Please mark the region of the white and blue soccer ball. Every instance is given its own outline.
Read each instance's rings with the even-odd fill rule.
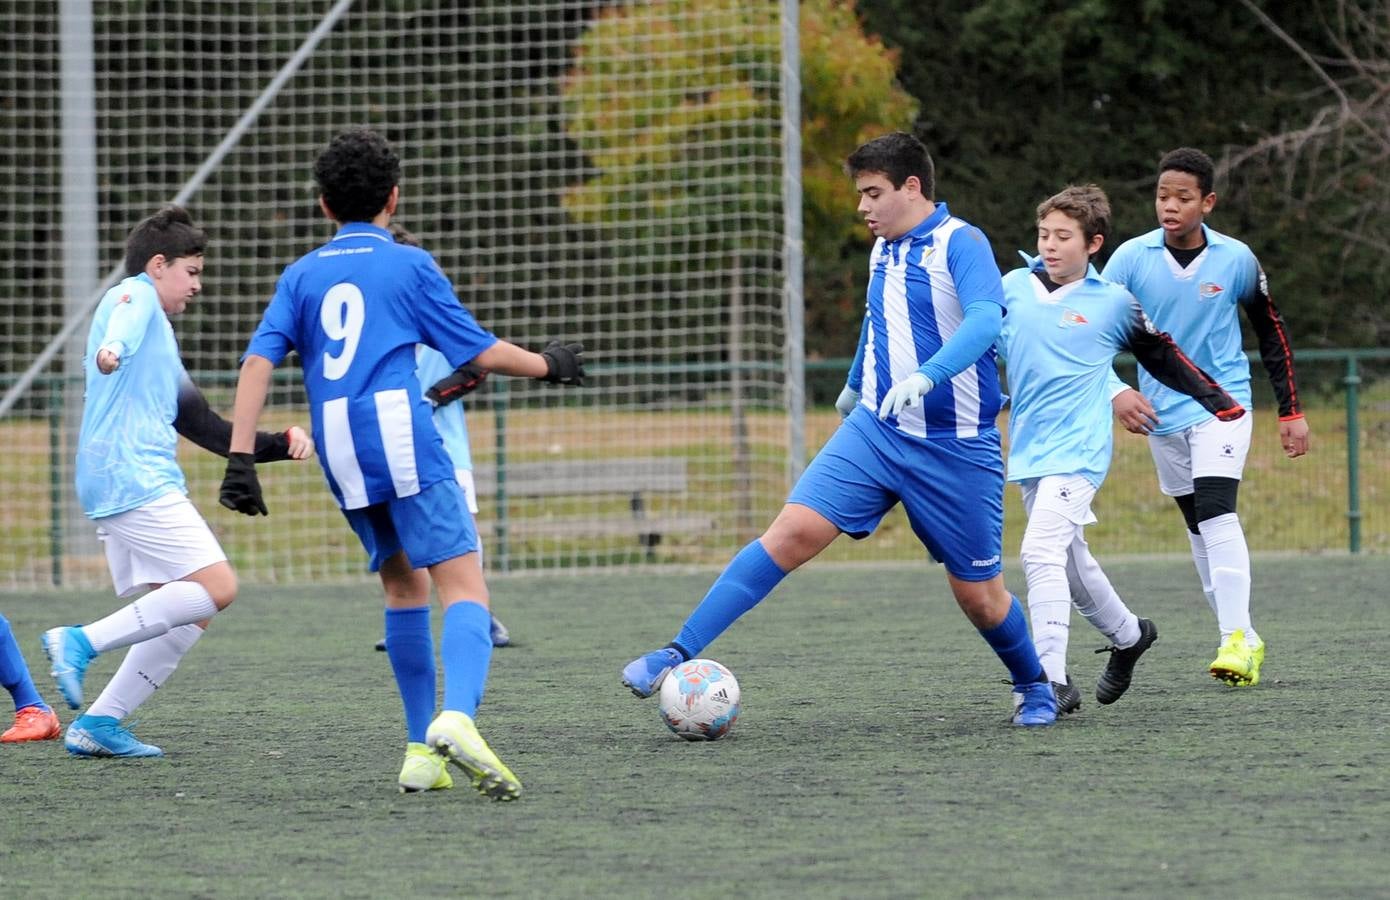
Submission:
[[[716,740],[727,734],[736,722],[741,709],[739,684],[731,671],[718,662],[708,659],[694,659],[674,667],[663,681],[660,689],[659,704],[662,719],[670,730],[681,738],[692,741]]]

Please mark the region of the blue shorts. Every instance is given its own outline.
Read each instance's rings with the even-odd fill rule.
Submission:
[[[455,480],[436,482],[417,494],[342,512],[368,553],[370,571],[377,572],[383,563],[403,549],[412,567],[420,569],[479,550],[479,542],[475,524],[462,489]]]
[[[817,454],[791,492],[787,502],[810,507],[853,538],[862,539],[872,532],[896,503],[901,502],[914,532],[935,559],[941,561],[952,576],[965,581],[987,581],[1001,572],[1004,472],[999,431],[993,428],[970,439],[925,439],[905,434],[879,420],[867,407],[858,406]]]

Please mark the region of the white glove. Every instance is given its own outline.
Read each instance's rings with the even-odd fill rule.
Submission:
[[[842,390],[835,402],[835,407],[840,414],[842,419],[848,418],[858,404],[859,405],[861,398],[861,393],[853,389],[846,385]]]
[[[891,415],[896,417],[906,408],[918,405],[922,397],[931,391],[934,386],[932,381],[918,371],[892,386],[886,394],[879,410],[879,418],[885,420]]]

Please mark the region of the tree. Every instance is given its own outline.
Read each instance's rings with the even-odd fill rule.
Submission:
[[[759,278],[755,262],[744,251],[751,238],[766,246],[767,234],[750,235],[744,222],[781,208],[779,45],[777,5],[736,0],[663,0],[605,8],[578,43],[563,93],[567,132],[594,168],[566,192],[563,205],[577,224],[606,229],[624,248],[626,268],[645,280],[645,288],[669,293],[665,313],[677,315],[671,332],[682,333],[681,323],[727,301],[728,289],[706,291],[700,303],[683,303],[677,298],[690,296],[690,278],[708,282],[710,272],[740,268],[744,277]],[[897,55],[861,32],[852,0],[810,0],[801,7],[803,106],[802,139],[809,351],[848,352],[843,320],[859,315],[839,263],[847,248],[860,244],[852,188],[840,167],[845,156],[867,136],[911,124],[917,105],[893,81]],[[672,283],[674,268],[686,275],[686,285]]]
[[[1385,255],[1375,250],[1388,174],[1377,160],[1374,136],[1347,109],[1382,135],[1386,34],[1384,4],[1368,0],[1326,0],[1311,4],[1277,4],[1277,17],[1267,16],[1255,0],[1144,0],[1132,4],[1103,0],[935,0],[928,18],[914,0],[860,0],[865,21],[903,53],[902,83],[922,104],[917,129],[938,163],[938,193],[991,236],[1001,268],[1018,264],[1014,250],[1032,245],[1033,210],[1039,201],[1071,181],[1095,181],[1108,191],[1115,211],[1113,247],[1122,239],[1154,227],[1152,196],[1159,156],[1178,145],[1202,147],[1217,160],[1219,202],[1211,224],[1249,243],[1269,271],[1272,289],[1299,346],[1383,343],[1386,328],[1379,313],[1388,284]],[[1345,105],[1308,60],[1316,61],[1349,100]],[[1304,49],[1304,66],[1289,66],[1291,42]]]

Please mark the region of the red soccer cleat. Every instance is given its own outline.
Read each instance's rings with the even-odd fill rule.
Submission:
[[[61,726],[55,711],[35,706],[30,706],[16,711],[15,724],[0,735],[0,742],[12,743],[58,739],[61,735]]]

